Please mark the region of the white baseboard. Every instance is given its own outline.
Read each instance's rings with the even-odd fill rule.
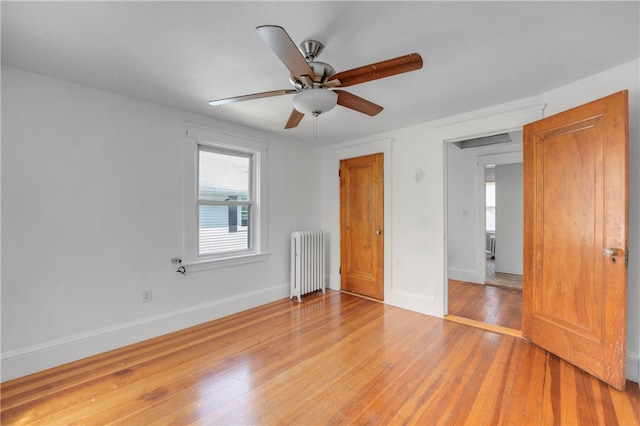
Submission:
[[[1,362],[1,381],[3,382],[44,370],[145,340],[183,329],[277,300],[289,297],[290,284],[286,284],[255,292],[242,294],[234,297],[215,301],[172,312],[90,332],[51,341],[17,350],[2,353]],[[433,299],[423,298],[416,300],[415,296],[395,292],[389,304],[430,315],[439,316],[432,307]],[[626,369],[626,379],[640,383],[640,355],[627,350]],[[449,275],[449,278],[465,281],[469,280]]]
[[[499,271],[497,267],[495,272],[516,275],[523,275],[523,271],[522,267],[518,268],[517,266],[503,265],[502,264]]]
[[[1,357],[1,381],[3,382],[112,350],[124,346],[173,332],[284,298],[289,297],[289,283],[254,292],[241,294],[233,297],[214,301],[167,313],[89,332],[50,341],[24,348],[3,353]]]
[[[385,296],[385,303],[393,306],[427,315],[441,318],[443,317],[442,306],[434,304],[436,301],[434,297],[427,297],[423,295],[411,293],[396,290],[392,290],[387,294]]]
[[[447,278],[459,281],[469,282],[473,283],[484,284],[483,278],[479,275],[477,271],[473,270],[465,270],[452,268],[448,268]]]
[[[338,290],[338,292],[341,288],[341,278],[339,274],[333,274],[328,276],[328,282],[326,283],[326,287],[327,289]]]

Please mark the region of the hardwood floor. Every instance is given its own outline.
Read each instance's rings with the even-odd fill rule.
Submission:
[[[494,286],[469,283],[450,279],[448,288],[449,314],[471,319],[484,323],[513,329],[521,331],[522,319],[522,291]]]
[[[627,392],[619,392],[524,340],[420,314],[335,291],[305,297],[301,304],[286,299],[191,328],[2,384],[1,424],[81,424],[85,425],[200,424],[475,424],[608,424],[638,424],[640,420],[640,391],[636,383],[627,382]]]

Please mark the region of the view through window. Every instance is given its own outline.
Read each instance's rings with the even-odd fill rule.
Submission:
[[[198,246],[198,256],[202,257],[231,252],[248,251],[252,249],[251,227],[252,221],[252,207],[254,203],[254,197],[252,185],[253,163],[253,155],[249,153],[209,147],[200,145],[198,152],[198,224],[199,239]]]
[[[495,232],[495,221],[496,217],[495,215],[496,211],[495,192],[495,182],[486,182],[486,232]]]

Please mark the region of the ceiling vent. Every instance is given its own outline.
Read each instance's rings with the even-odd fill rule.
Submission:
[[[504,133],[495,135],[470,139],[461,141],[454,142],[452,143],[461,149],[473,148],[476,147],[510,142],[513,141],[508,133]]]

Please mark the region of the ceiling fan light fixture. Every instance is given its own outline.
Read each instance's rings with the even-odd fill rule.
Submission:
[[[338,97],[335,92],[322,88],[310,88],[296,94],[293,99],[294,108],[301,113],[316,116],[331,110],[336,106]]]
[[[424,62],[418,52],[366,65],[337,73],[333,67],[327,63],[316,61],[317,56],[321,53],[324,47],[322,43],[316,40],[304,40],[298,48],[283,27],[275,25],[262,25],[255,28],[257,33],[288,69],[293,89],[276,90],[210,101],[212,106],[282,95],[295,94],[293,98],[294,109],[285,125],[285,129],[296,128],[305,114],[313,116],[315,125],[317,116],[334,108],[338,103],[343,107],[371,116],[376,115],[382,111],[383,107],[346,91],[333,89],[346,87],[421,69]]]

